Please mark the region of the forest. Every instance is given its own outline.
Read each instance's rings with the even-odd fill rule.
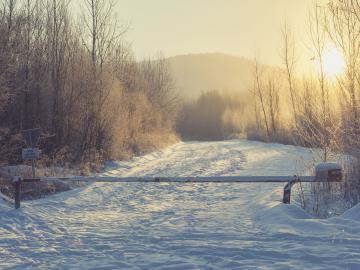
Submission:
[[[166,60],[161,56],[139,62],[135,60],[130,44],[126,42],[124,36],[129,26],[120,22],[113,12],[116,1],[98,0],[87,0],[82,2],[80,15],[71,13],[71,2],[67,0],[0,0],[0,161],[12,165],[21,162],[20,154],[24,144],[20,134],[21,130],[37,127],[42,129],[40,144],[43,165],[57,164],[63,166],[70,162],[81,163],[92,163],[111,158],[122,159],[177,141],[173,126],[176,114],[177,98]]]

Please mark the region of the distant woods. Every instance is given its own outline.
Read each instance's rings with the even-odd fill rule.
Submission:
[[[173,82],[166,61],[160,57],[141,62],[136,62],[129,46],[123,38],[128,26],[119,23],[113,13],[115,1],[103,0],[88,0],[82,1],[80,14],[76,20],[70,12],[70,0],[0,0],[0,159],[11,163],[18,162],[23,144],[19,135],[20,130],[35,127],[41,127],[43,131],[42,140],[43,157],[47,156],[50,161],[62,160],[79,162],[94,161],[105,158],[120,158],[143,152],[175,140],[173,125],[176,113],[177,103]]]
[[[186,104],[180,112],[178,130],[184,137],[194,139],[221,139],[242,136],[252,139],[268,142],[279,142],[321,149],[321,160],[328,161],[336,160],[335,154],[341,153],[351,155],[352,164],[345,163],[346,181],[339,185],[321,184],[312,186],[314,200],[308,205],[302,196],[302,204],[316,212],[320,202],[327,198],[336,198],[345,199],[352,204],[359,202],[360,186],[359,174],[360,144],[360,1],[346,0],[334,0],[324,4],[315,6],[309,10],[307,47],[311,55],[307,62],[313,61],[313,70],[304,75],[299,72],[297,47],[302,44],[295,44],[294,33],[286,23],[281,30],[282,45],[280,54],[283,64],[281,68],[268,68],[260,65],[258,59],[253,60],[253,84],[246,95],[230,97],[221,91],[210,91],[200,96],[197,101]],[[330,48],[335,48],[337,55],[329,55]],[[344,61],[344,68],[340,67]]]
[[[180,111],[178,117],[177,130],[183,139],[198,140],[221,140],[229,138],[232,135],[239,135],[244,131],[243,114],[246,113],[246,100],[240,95],[230,92],[225,93],[215,90],[204,92],[196,101],[190,102],[186,102]]]
[[[236,92],[216,90],[205,92],[194,102],[188,102],[180,112],[177,128],[184,138],[201,139],[222,139],[240,135],[248,138],[271,142],[280,142],[324,149],[323,160],[328,160],[330,151],[335,150],[357,154],[359,148],[360,112],[359,104],[360,92],[360,46],[360,2],[348,0],[333,0],[327,4],[315,6],[309,10],[308,22],[303,24],[307,29],[308,35],[306,46],[311,56],[307,62],[314,66],[313,71],[305,75],[300,75],[298,63],[299,56],[296,48],[303,44],[295,44],[295,34],[287,24],[283,25],[279,32],[282,42],[279,53],[283,63],[282,67],[274,68],[259,65],[259,59],[253,59],[253,83],[249,88],[249,92],[240,94]],[[343,71],[336,75],[327,73],[326,55],[330,47],[335,47],[344,58],[345,66]],[[331,63],[336,66],[341,63]]]

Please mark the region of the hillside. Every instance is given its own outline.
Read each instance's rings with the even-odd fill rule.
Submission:
[[[168,58],[171,68],[172,74],[176,82],[176,86],[181,96],[185,98],[195,98],[201,94],[201,92],[212,89],[242,91],[248,90],[251,86],[252,82],[253,64],[250,60],[243,58],[217,53],[210,53],[206,54],[182,55]]]

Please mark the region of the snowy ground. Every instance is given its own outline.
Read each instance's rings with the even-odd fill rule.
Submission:
[[[294,204],[286,205],[280,203],[283,185],[235,184],[136,184],[132,183],[122,184],[97,183],[86,187],[38,200],[23,203],[21,210],[17,211],[0,201],[0,268],[22,269],[26,268],[87,269],[304,269],[360,269],[360,207],[355,207],[341,216],[324,220],[315,219]],[[251,175],[301,174],[313,160],[312,154],[306,149],[275,144],[266,144],[241,140],[202,143],[194,142],[180,143],[163,150],[127,162],[113,163],[107,174],[114,176],[140,176]]]

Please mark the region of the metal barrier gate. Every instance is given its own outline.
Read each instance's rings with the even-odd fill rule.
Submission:
[[[100,182],[123,183],[182,183],[186,184],[191,183],[287,183],[284,188],[282,203],[289,204],[291,199],[291,190],[294,184],[301,182],[311,183],[320,182],[341,182],[343,177],[342,168],[341,166],[335,163],[321,163],[315,167],[315,176],[229,176],[207,177],[150,177],[146,178],[136,177],[126,177],[122,178],[118,177],[108,177],[94,176],[88,177],[84,176],[68,177],[46,177],[21,179],[21,177],[14,177],[13,181],[15,192],[14,196],[15,204],[15,209],[20,208],[21,200],[21,187],[22,183],[26,183],[57,180],[79,182],[79,181],[88,182]]]

